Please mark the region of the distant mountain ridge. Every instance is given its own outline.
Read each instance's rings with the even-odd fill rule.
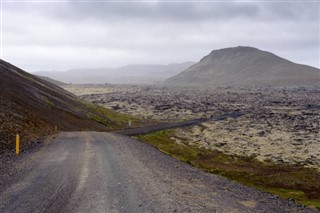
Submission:
[[[189,67],[195,63],[192,62],[187,62],[183,63],[179,63],[166,65],[150,64],[136,64],[115,68],[97,68],[75,69],[70,70],[62,72],[60,71],[41,71],[33,73],[34,74],[49,77],[49,78],[67,83],[80,84],[94,83],[99,84],[109,83],[120,84],[152,84],[160,82],[181,72]]]
[[[198,62],[179,74],[170,78],[165,81],[165,85],[205,87],[228,86],[303,86],[320,85],[320,69],[305,65],[297,64],[269,52],[260,50],[256,48],[239,46],[240,47],[235,47],[216,50],[213,51]]]

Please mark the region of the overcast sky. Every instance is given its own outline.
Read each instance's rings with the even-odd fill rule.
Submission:
[[[250,46],[269,51],[292,61],[319,67],[320,29],[320,3],[316,1],[302,2],[265,2],[213,2],[208,1],[198,2],[185,2],[181,1],[169,2],[154,1],[150,2],[73,2],[64,1],[56,2],[11,2],[7,0],[2,1],[2,59],[14,64],[28,71],[49,70],[65,70],[73,68],[102,67],[112,67],[130,64],[147,64],[154,63],[161,64],[178,63],[188,61],[198,61],[213,50],[233,46]]]

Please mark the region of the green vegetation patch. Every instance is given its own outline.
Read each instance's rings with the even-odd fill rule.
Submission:
[[[54,104],[51,100],[47,99],[46,98],[46,103],[48,103],[50,105],[54,106]]]
[[[143,124],[148,122],[136,117],[129,115],[121,113],[116,112],[116,111],[99,106],[86,101],[82,100],[82,104],[92,111],[91,112],[87,114],[87,118],[103,124],[109,126],[111,130],[115,130],[124,129],[130,127],[137,127],[142,125]],[[131,124],[129,127],[129,123]]]
[[[177,144],[172,138],[175,134],[174,130],[166,130],[145,135],[141,135],[136,137],[140,140],[145,142],[155,147],[161,151],[174,157],[190,164],[205,171],[221,175],[230,179],[259,189],[279,196],[286,199],[293,199],[302,204],[320,209],[320,173],[314,169],[305,168],[301,166],[295,166],[275,164],[270,162],[266,163],[258,161],[251,157],[244,157],[233,155],[228,155],[216,150],[209,150],[190,145],[182,141],[181,144]]]

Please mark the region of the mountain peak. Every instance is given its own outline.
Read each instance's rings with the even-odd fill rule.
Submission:
[[[236,47],[233,47],[215,50],[200,60],[200,62],[192,66],[180,74],[168,79],[166,83],[170,85],[191,86],[246,86],[291,86],[314,85],[319,85],[320,81],[320,70],[316,68],[304,65],[297,64],[275,55],[275,54],[252,47],[244,46],[240,46]]]
[[[230,58],[247,56],[251,54],[257,54],[255,55],[266,54],[271,54],[271,53],[264,51],[258,49],[253,47],[247,46],[236,46],[238,47],[233,47],[218,49],[214,50],[209,54],[203,58],[202,57],[201,61],[208,60],[217,59],[223,57],[228,57]]]
[[[214,50],[210,53],[225,51],[233,52],[246,51],[262,51],[257,48],[248,46],[237,46],[235,47],[223,48]]]
[[[252,47],[248,46],[239,46],[235,47],[225,48],[214,50],[208,55],[215,54],[230,54],[234,53],[232,54],[239,53],[246,53],[261,52],[265,52],[267,51],[263,51],[257,48]]]

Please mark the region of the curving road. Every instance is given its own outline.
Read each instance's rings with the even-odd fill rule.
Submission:
[[[213,116],[209,118],[201,118],[183,121],[179,122],[171,123],[165,123],[157,124],[153,126],[142,127],[138,128],[123,130],[115,132],[116,133],[123,135],[131,136],[140,135],[151,133],[157,131],[174,128],[183,127],[189,126],[205,122],[212,121],[224,120],[228,118],[234,118],[234,119],[244,115],[247,114],[247,111],[236,111],[230,113],[219,115]]]
[[[0,184],[0,212],[151,212],[276,212],[316,212],[318,211],[302,207],[291,201],[283,200],[269,194],[231,182],[221,177],[203,172],[164,154],[146,144],[130,138],[112,133],[84,132],[65,132],[48,138],[44,144],[34,149],[30,152],[26,152],[6,163],[1,165]]]

